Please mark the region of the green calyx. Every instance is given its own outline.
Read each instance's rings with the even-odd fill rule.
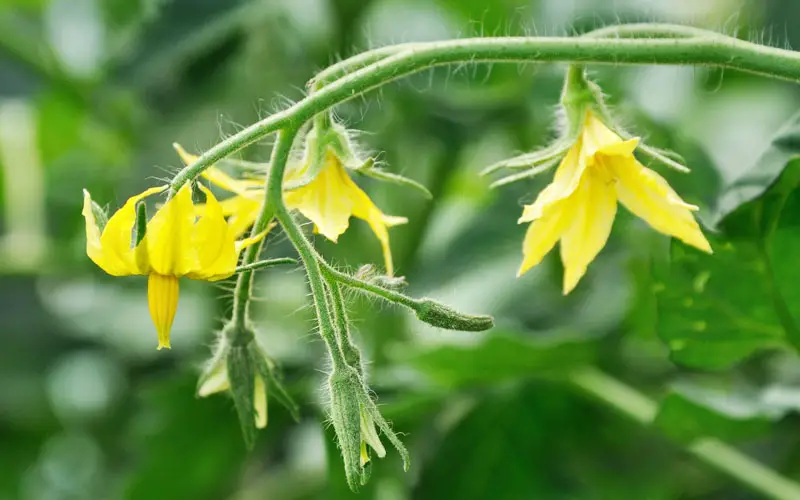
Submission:
[[[314,180],[324,166],[330,155],[334,156],[345,168],[374,179],[413,188],[421,192],[428,200],[433,196],[424,185],[401,175],[386,171],[379,167],[373,157],[363,158],[359,153],[351,138],[351,133],[342,125],[338,123],[327,113],[321,113],[314,118],[312,127],[306,136],[303,162],[308,165],[305,174],[300,178],[286,183],[283,189],[292,190],[306,185]]]
[[[337,438],[344,462],[346,476],[348,484],[353,491],[357,491],[358,487],[364,485],[369,479],[371,458],[370,449],[379,457],[385,456],[385,451],[378,434],[378,430],[390,441],[400,454],[404,464],[404,469],[408,470],[410,459],[408,452],[389,424],[380,413],[357,370],[349,365],[334,370],[328,378],[328,387],[330,394],[330,418]]]
[[[247,448],[251,450],[254,445],[258,428],[267,427],[267,397],[272,396],[288,409],[294,419],[299,420],[298,408],[283,386],[279,371],[272,360],[259,345],[252,330],[235,326],[231,323],[225,327],[219,337],[213,356],[206,365],[198,381],[197,396],[205,397],[218,392],[228,391],[232,397]]]

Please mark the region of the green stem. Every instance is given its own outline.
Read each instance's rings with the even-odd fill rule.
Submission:
[[[243,272],[239,273],[234,293],[232,321],[235,325],[240,327],[246,324],[249,317],[249,307],[252,291],[254,270],[250,267],[255,264],[263,247],[263,241],[248,247],[245,251],[240,268],[243,268]],[[272,170],[280,169],[281,175],[290,156],[294,134],[292,134],[288,141],[283,140],[283,133],[279,133],[272,154],[269,172],[265,181],[265,191],[267,191]],[[274,215],[275,208],[266,195],[265,200],[254,223],[250,233],[251,237],[259,234],[266,230]],[[237,329],[241,331],[242,327]]]
[[[266,182],[266,200],[264,212],[274,215],[300,256],[306,271],[313,300],[319,328],[319,333],[325,343],[330,355],[333,370],[346,369],[347,363],[337,342],[335,328],[333,324],[323,278],[318,261],[318,257],[311,244],[303,234],[301,230],[289,213],[283,203],[283,180],[286,162],[292,147],[294,140],[298,133],[298,128],[286,128],[279,133]],[[249,294],[243,300],[249,303]],[[235,303],[239,298],[235,296]]]
[[[297,260],[290,258],[274,258],[241,265],[235,269],[238,274],[245,271],[253,271],[281,265],[292,265],[297,264]]]
[[[347,286],[365,291],[391,302],[397,303],[416,311],[420,306],[421,301],[395,291],[372,284],[345,273],[341,272],[328,265],[320,256],[321,270],[329,282],[336,281]]]
[[[724,36],[713,31],[687,26],[662,23],[635,23],[631,24],[607,26],[586,33],[580,36],[598,38],[678,38]],[[425,42],[411,42],[381,47],[361,53],[332,65],[321,71],[310,80],[307,86],[313,93],[334,81],[352,72],[403,51],[424,46]]]
[[[770,469],[746,456],[731,446],[715,438],[704,437],[696,440],[686,447],[686,451],[710,466],[738,481],[766,497],[781,500],[794,500],[800,498],[800,485],[782,476]],[[569,379],[576,386],[593,397],[643,425],[652,425],[657,413],[657,404],[632,388],[593,367],[587,367],[573,372]]]
[[[361,353],[358,347],[354,343],[351,336],[351,332],[344,299],[341,288],[335,279],[326,279],[329,291],[336,322],[336,328],[339,335],[338,338],[341,350],[348,364],[355,369],[359,375],[363,376],[363,369],[361,359]]]
[[[171,192],[219,160],[279,129],[299,127],[315,115],[401,77],[433,67],[457,63],[500,62],[528,63],[539,62],[564,62],[569,63],[702,65],[727,68],[777,78],[800,82],[800,53],[756,44],[719,35],[706,37],[643,39],[599,39],[584,37],[534,37],[478,38],[422,43],[362,68],[326,86],[286,109],[251,125],[213,147],[177,174],[172,181]]]

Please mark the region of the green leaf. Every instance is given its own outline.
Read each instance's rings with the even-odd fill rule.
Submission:
[[[729,394],[718,391],[705,390],[695,386],[686,386],[682,388],[678,386],[672,389],[662,401],[654,422],[667,436],[679,442],[688,443],[702,437],[715,437],[729,441],[752,438],[769,433],[775,414],[762,407],[757,399],[740,394]]]
[[[444,385],[459,385],[472,383],[489,382],[540,375],[551,376],[566,373],[566,368],[589,363],[593,357],[594,345],[581,338],[559,338],[537,339],[511,333],[491,333],[482,341],[476,344],[464,345],[446,345],[410,354],[406,360],[436,381]]]
[[[753,201],[769,190],[780,176],[788,163],[794,159],[800,157],[800,113],[796,113],[778,132],[768,148],[751,168],[729,186],[720,198],[717,204],[717,209],[712,221],[715,227],[730,214],[746,203]]]
[[[700,368],[725,369],[739,362],[757,351],[784,347],[789,345],[800,346],[800,331],[795,320],[800,313],[800,294],[796,285],[800,276],[793,259],[800,250],[800,235],[793,228],[798,222],[794,207],[800,204],[796,189],[800,182],[800,162],[790,150],[800,151],[800,126],[796,118],[778,136],[752,169],[722,195],[714,221],[720,233],[708,236],[715,254],[707,255],[677,243],[672,244],[672,262],[667,271],[656,282],[660,335],[670,348],[673,361]]]
[[[671,350],[671,359],[675,362],[694,367],[716,370],[726,369],[759,350],[784,346],[784,332],[778,320],[770,297],[772,293],[762,255],[755,244],[745,241],[734,243],[715,238],[709,238],[716,254],[707,255],[676,242],[672,245],[672,261],[662,280],[655,284],[658,309],[658,333]]]

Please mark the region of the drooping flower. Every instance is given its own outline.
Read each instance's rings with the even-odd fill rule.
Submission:
[[[164,191],[167,186],[152,188],[130,198],[102,227],[98,226],[89,192],[84,190],[83,214],[86,223],[87,255],[102,269],[113,276],[148,275],[148,301],[150,313],[158,334],[158,348],[170,348],[170,331],[177,308],[179,292],[179,278],[184,276],[191,279],[213,281],[224,279],[234,274],[241,250],[259,241],[265,234],[238,241],[230,224],[225,220],[222,207],[209,189],[200,186],[206,197],[205,210],[198,218],[193,204],[190,185],[184,184],[174,197],[168,200],[146,224],[142,217],[137,215],[137,205],[146,197]]]
[[[393,262],[389,242],[388,227],[407,223],[407,218],[386,215],[376,206],[365,192],[351,179],[339,157],[331,150],[327,150],[324,159],[324,163],[314,179],[305,185],[284,193],[284,200],[288,208],[297,210],[314,223],[315,230],[335,243],[339,236],[347,230],[351,215],[367,222],[381,244],[387,275],[393,275]],[[287,180],[303,178],[311,167],[310,161],[287,173]]]
[[[711,253],[711,248],[692,213],[698,207],[684,202],[671,188],[663,177],[639,163],[634,154],[639,138],[624,140],[610,129],[589,110],[579,135],[558,166],[553,182],[540,193],[534,203],[526,206],[518,223],[530,223],[523,244],[524,259],[517,275],[523,274],[541,262],[544,256],[559,242],[561,258],[564,266],[563,293],[567,294],[572,291],[586,272],[588,266],[607,242],[616,213],[618,201],[631,212],[644,220],[657,231],[676,238],[703,251]]]
[[[314,230],[334,242],[347,230],[351,216],[365,220],[381,244],[387,275],[393,275],[393,265],[388,232],[389,227],[406,223],[408,218],[386,215],[376,206],[365,192],[352,180],[342,159],[332,148],[326,148],[321,167],[312,180],[304,185],[284,191],[284,201],[288,209],[297,210],[314,223]],[[235,179],[213,166],[204,171],[202,176],[214,185],[236,195],[222,201],[223,211],[240,235],[255,221],[263,199],[263,183],[255,180]],[[285,185],[302,179],[313,170],[311,159],[314,153],[307,151],[304,160],[288,167],[284,180]],[[194,162],[198,157],[186,152],[179,144],[172,144],[186,165]],[[312,143],[317,139],[311,131],[307,143]]]

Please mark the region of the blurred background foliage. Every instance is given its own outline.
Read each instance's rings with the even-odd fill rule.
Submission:
[[[353,295],[351,309],[383,412],[405,436],[414,462],[404,474],[396,454],[375,462],[372,479],[360,499],[746,499],[758,496],[681,452],[680,444],[709,434],[725,440],[790,478],[800,478],[800,360],[791,345],[800,346],[798,276],[800,197],[796,196],[800,93],[794,85],[709,69],[664,67],[592,68],[623,122],[656,145],[684,154],[694,173],[669,177],[680,193],[700,206],[716,252],[709,258],[659,236],[625,213],[618,219],[608,245],[572,296],[560,296],[560,263],[554,257],[516,281],[524,228],[516,225],[522,203],[531,201],[545,180],[529,181],[492,193],[476,172],[493,162],[544,143],[552,136],[562,66],[504,66],[437,69],[410,78],[338,108],[338,114],[391,169],[424,183],[436,196],[430,203],[415,192],[360,179],[381,208],[411,221],[390,233],[399,274],[407,276],[413,294],[434,296],[467,311],[495,314],[499,326],[485,334],[446,332],[422,326],[403,312]],[[573,33],[620,21],[687,22],[779,46],[800,44],[800,4],[787,0],[654,1],[650,0],[192,0],[1,0],[0,13],[0,499],[355,499],[348,489],[318,388],[326,370],[322,349],[314,334],[303,273],[278,269],[258,274],[255,314],[263,346],[282,365],[289,388],[302,404],[302,419],[294,423],[280,405],[271,405],[270,422],[253,452],[246,454],[230,399],[194,397],[196,375],[227,312],[229,284],[186,283],[169,352],[159,351],[147,311],[143,280],[105,277],[85,256],[80,188],[112,208],[181,166],[170,145],[175,140],[195,152],[303,96],[304,82],[329,63],[375,45],[463,36]],[[568,376],[581,366],[596,366],[659,403],[653,425],[642,427],[582,393]],[[315,238],[325,255],[340,267],[380,261],[379,250],[366,225],[356,220],[337,245]],[[266,251],[275,256],[292,253],[283,236],[274,235]],[[245,151],[246,159],[265,160],[270,149],[266,143]]]

